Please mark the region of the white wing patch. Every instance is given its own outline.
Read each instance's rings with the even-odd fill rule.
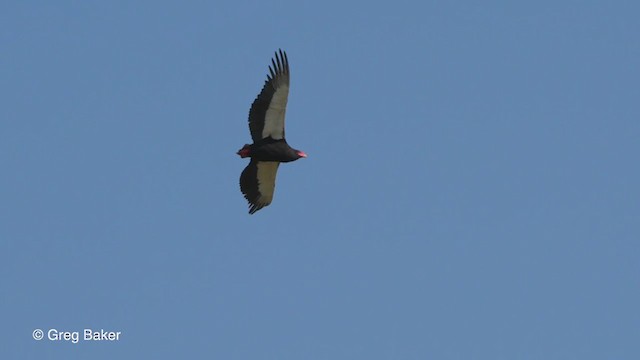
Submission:
[[[258,189],[260,196],[254,203],[260,208],[269,205],[272,201],[275,189],[275,183],[279,162],[263,162],[261,161],[257,163],[257,173]]]
[[[289,89],[289,85],[283,82],[281,82],[277,87],[266,112],[264,125],[262,133],[262,138],[266,138],[270,136],[276,140],[284,139],[284,124],[286,108],[288,100]]]

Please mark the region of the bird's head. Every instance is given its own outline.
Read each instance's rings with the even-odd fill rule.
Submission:
[[[307,158],[307,154],[304,152],[299,150],[295,150],[296,152],[296,156],[297,154],[298,158]]]
[[[245,158],[250,156],[251,149],[249,144],[245,144],[242,149],[240,149],[237,153],[241,158]]]

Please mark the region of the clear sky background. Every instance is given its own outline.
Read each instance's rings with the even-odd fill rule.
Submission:
[[[640,25],[637,1],[434,2],[250,1],[4,1],[0,7],[0,252],[1,294],[0,359],[10,359],[640,359]],[[308,153],[309,157],[280,167],[274,204],[250,217],[237,180],[247,161],[234,153],[250,140],[247,123],[248,108],[263,85],[273,52],[280,47],[288,52],[293,77],[286,122],[289,144]],[[80,331],[86,328],[122,331],[121,341],[111,343],[34,341],[31,334],[35,328]]]

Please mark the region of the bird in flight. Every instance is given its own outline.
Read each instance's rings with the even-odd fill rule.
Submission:
[[[300,158],[307,158],[306,154],[289,146],[285,138],[285,132],[284,123],[290,83],[290,77],[289,64],[286,52],[279,50],[272,61],[264,86],[252,104],[249,114],[249,127],[253,144],[246,144],[236,153],[242,158],[249,157],[251,160],[240,176],[240,189],[249,204],[249,213],[253,214],[271,203],[274,195],[276,175],[280,163],[294,161]]]

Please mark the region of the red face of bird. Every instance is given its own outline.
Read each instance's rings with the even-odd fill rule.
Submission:
[[[240,149],[237,153],[241,158],[245,158],[250,156],[250,146],[249,144],[245,144],[242,149]]]
[[[302,151],[297,151],[297,155],[302,158],[307,158],[307,154]]]

